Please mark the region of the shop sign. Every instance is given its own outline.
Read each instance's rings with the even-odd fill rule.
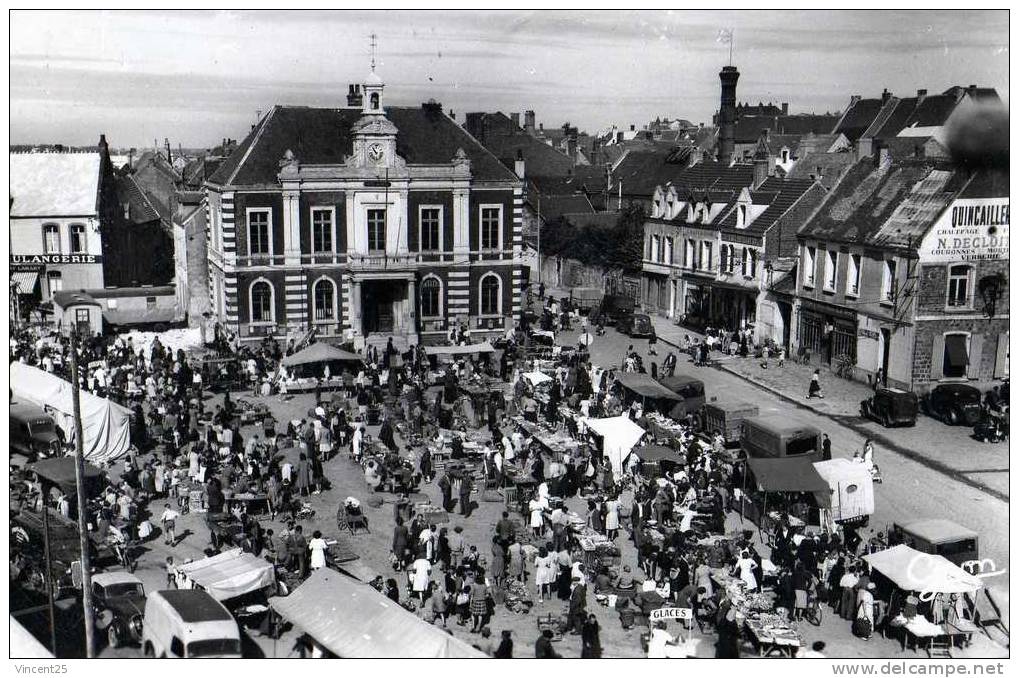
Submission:
[[[37,265],[48,264],[97,264],[102,263],[102,256],[91,254],[31,254],[27,255],[11,254],[9,263],[13,266],[24,264],[33,264]]]
[[[11,264],[11,272],[41,272],[44,268],[44,264]]]
[[[1007,260],[1009,256],[1009,201],[1007,197],[982,199],[959,199],[954,201],[935,223],[932,229],[925,237],[919,251],[921,261],[925,263],[997,260]]]
[[[801,307],[806,310],[819,314],[852,322],[856,322],[856,312],[852,310],[819,302],[809,299],[804,298],[801,302]]]
[[[874,340],[880,340],[880,334],[879,332],[863,328],[858,328],[858,336]]]
[[[692,608],[676,608],[663,608],[650,611],[649,618],[650,621],[657,621],[670,619],[687,620],[693,620],[693,614]]]

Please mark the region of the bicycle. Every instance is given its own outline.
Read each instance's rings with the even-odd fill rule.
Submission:
[[[823,608],[819,598],[816,593],[809,597],[807,606],[804,611],[803,616],[804,619],[815,626],[820,626],[823,618]]]

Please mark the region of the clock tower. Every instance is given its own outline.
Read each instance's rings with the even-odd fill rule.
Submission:
[[[349,163],[361,167],[370,168],[390,168],[396,166],[399,162],[396,155],[396,140],[397,128],[385,115],[383,104],[384,83],[375,71],[373,63],[372,69],[363,85],[362,117],[352,126],[353,142],[353,153]]]

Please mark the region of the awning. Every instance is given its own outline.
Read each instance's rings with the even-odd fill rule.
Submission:
[[[323,342],[318,342],[292,355],[285,357],[282,362],[286,366],[290,366],[317,363],[340,361],[363,363],[362,357]]]
[[[983,586],[980,579],[966,572],[942,556],[923,553],[903,544],[887,549],[863,557],[873,569],[881,573],[903,591],[927,591],[935,593],[971,593]]]
[[[120,309],[112,309],[104,308],[102,312],[104,319],[112,325],[127,325],[161,323],[171,323],[175,321],[177,313],[175,307],[156,307],[158,308]]]
[[[685,459],[681,453],[676,450],[660,445],[647,445],[649,446],[635,448],[633,452],[643,461],[652,462],[658,462],[665,461],[680,464],[685,463]]]
[[[481,353],[489,353],[495,350],[489,342],[485,341],[480,343],[461,346],[426,346],[425,351],[427,355],[465,355]]]
[[[18,294],[26,295],[32,293],[37,285],[39,272],[37,269],[30,271],[15,271],[11,273],[10,279],[12,290],[16,290]]]
[[[625,388],[645,398],[652,398],[673,400],[677,401],[682,400],[681,396],[666,388],[651,378],[650,375],[638,373],[621,373],[616,375],[616,381]]]
[[[211,557],[178,566],[178,571],[184,574],[196,587],[204,590],[218,601],[229,600],[275,584],[274,566],[265,560],[243,551],[239,548],[234,548]]]
[[[821,476],[808,458],[794,457],[782,458],[749,458],[748,463],[759,489],[766,492],[801,492],[822,493],[822,496],[827,496],[829,492],[828,484]]]
[[[28,465],[25,470],[34,472],[42,479],[51,484],[61,487],[66,493],[71,494],[76,493],[76,458],[72,456],[66,457],[56,457],[37,461]],[[97,487],[103,472],[97,467],[87,461],[84,464],[84,479],[86,486],[93,485]]]
[[[296,629],[310,636],[317,643],[339,657],[348,658],[379,658],[384,657],[417,658],[483,658],[487,655],[419,618],[368,585],[340,573],[324,568],[316,571],[287,597],[272,597],[268,602],[276,612],[293,624]]]
[[[626,416],[619,416],[607,418],[587,418],[582,421],[592,431],[603,438],[602,452],[610,460],[615,476],[620,477],[622,473],[622,464],[634,447],[645,434],[645,430]]]
[[[528,381],[532,386],[537,386],[544,383],[551,382],[553,378],[541,372],[527,372],[522,375],[524,379]]]

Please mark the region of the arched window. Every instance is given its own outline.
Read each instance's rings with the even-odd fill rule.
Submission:
[[[379,95],[376,91],[370,94],[370,106],[372,110],[379,110]]]
[[[328,278],[322,278],[314,283],[313,288],[314,316],[314,321],[335,321],[336,317],[335,298],[336,298],[334,282]]]
[[[86,243],[85,226],[81,224],[72,224],[70,227],[70,254],[81,254],[86,252]]]
[[[44,251],[48,254],[61,254],[61,249],[59,225],[50,223],[43,225],[44,245]]]
[[[424,279],[421,285],[420,297],[421,315],[424,318],[432,318],[441,316],[441,283],[436,277],[429,277]]]
[[[501,311],[501,280],[497,274],[493,273],[488,273],[481,279],[480,290],[480,311],[481,315],[498,315]]]
[[[273,289],[271,284],[265,280],[258,280],[252,284],[249,289],[250,297],[250,314],[251,322],[256,323],[269,323],[273,322],[274,315],[273,302]]]

